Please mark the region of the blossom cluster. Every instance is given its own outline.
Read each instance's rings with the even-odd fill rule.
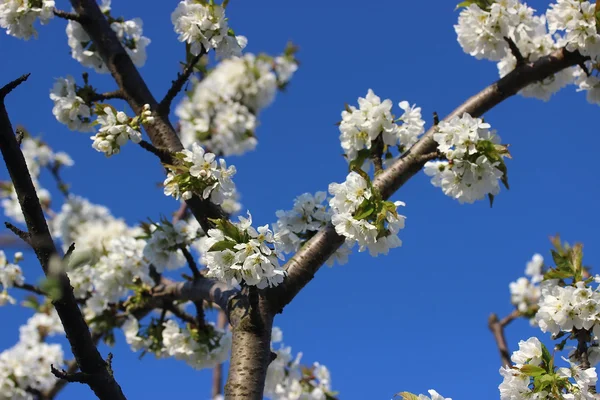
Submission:
[[[175,165],[165,165],[169,171],[164,183],[164,193],[177,199],[182,198],[186,200],[191,198],[195,194],[216,204],[221,204],[227,199],[235,198],[235,184],[232,179],[236,172],[236,168],[232,166],[227,167],[224,159],[217,160],[215,154],[207,152],[197,143],[193,143],[191,150],[184,149],[174,157],[180,162]]]
[[[154,223],[149,226],[150,232],[143,251],[144,256],[156,269],[159,273],[165,270],[174,270],[183,267],[187,261],[181,249],[188,246],[198,237],[199,231],[199,226],[189,224],[182,220],[172,224],[163,219],[160,224]]]
[[[404,228],[405,217],[398,214],[397,207],[405,205],[401,201],[391,202],[383,200],[376,189],[372,185],[368,176],[351,171],[343,184],[333,183],[329,185],[329,193],[334,196],[329,203],[332,210],[331,222],[335,226],[336,232],[346,238],[346,242],[350,247],[358,243],[360,252],[368,248],[370,255],[375,256],[382,254],[388,254],[389,249],[400,247],[402,243],[398,236],[399,231]]]
[[[58,121],[68,126],[68,129],[85,132],[92,130],[92,123],[91,119],[92,113],[91,109],[84,99],[78,95],[75,81],[71,75],[64,78],[57,78],[50,94],[50,99],[55,103],[52,112]]]
[[[5,304],[8,302],[14,305],[15,301],[9,294],[7,290],[11,288],[15,285],[21,285],[24,283],[24,279],[21,268],[16,264],[21,260],[23,256],[21,252],[14,253],[14,263],[9,263],[3,250],[0,250],[0,285],[2,289],[0,293],[0,306]]]
[[[542,343],[537,338],[533,337],[525,341],[520,341],[519,349],[512,354],[511,361],[516,365],[512,366],[501,367],[500,373],[503,377],[503,381],[499,387],[501,400],[550,399],[560,398],[578,400],[590,400],[597,399],[595,392],[595,387],[597,379],[597,374],[595,368],[583,368],[571,361],[569,368],[564,367],[556,368],[554,358]],[[561,397],[556,397],[558,393]]]
[[[75,163],[68,154],[63,152],[55,152],[43,141],[39,138],[32,138],[26,131],[20,130],[24,135],[21,144],[21,149],[27,165],[39,199],[43,207],[47,207],[49,205],[51,198],[49,191],[40,186],[38,179],[41,172],[42,168],[49,168],[57,170],[63,166],[71,166]],[[4,214],[17,222],[25,222],[17,196],[11,181],[6,182],[0,182],[0,198],[2,198],[1,204],[4,210]]]
[[[459,42],[465,52],[479,59],[486,59],[498,62],[498,68],[501,78],[514,70],[517,64],[517,59],[510,48],[509,39],[514,44],[526,61],[533,62],[561,48],[565,48],[569,51],[579,51],[582,55],[590,57],[591,61],[585,62],[588,72],[579,67],[566,68],[543,80],[531,84],[519,92],[524,96],[538,98],[546,101],[560,89],[572,83],[578,86],[578,91],[587,91],[587,100],[591,103],[600,104],[600,81],[595,70],[600,54],[600,36],[598,29],[594,2],[579,0],[558,0],[551,4],[545,15],[534,15],[535,10],[518,0],[492,1],[471,1],[460,3],[465,7],[460,13],[458,23],[455,27]]]
[[[281,330],[274,326],[271,337],[271,349],[277,356],[268,366],[264,392],[265,396],[273,400],[301,399],[310,400],[314,400],[335,399],[334,394],[331,389],[331,380],[330,373],[326,366],[316,363],[310,368],[304,367],[300,364],[302,353],[298,353],[295,358],[292,356],[291,347],[285,346],[282,341],[283,337]]]
[[[241,51],[247,45],[247,39],[243,36],[236,36],[229,27],[228,22],[225,16],[225,10],[226,4],[218,5],[212,1],[200,0],[185,0],[180,2],[170,17],[175,31],[179,35],[178,40],[186,43],[190,46],[189,50],[192,55],[199,55],[204,50],[206,53],[212,49],[216,50],[217,57],[223,59],[228,57],[241,55]]]
[[[188,325],[184,328],[180,327],[178,323],[170,319],[159,325],[152,324],[146,329],[140,329],[140,324],[135,318],[129,317],[123,326],[126,339],[133,351],[151,351],[158,357],[173,357],[178,360],[182,360],[195,369],[211,368],[226,361],[231,348],[231,332],[226,332],[211,325],[207,325],[202,329]],[[153,347],[155,341],[158,345]]]
[[[32,37],[37,37],[37,32],[33,25],[38,18],[42,24],[45,24],[54,17],[53,13],[55,2],[54,0],[37,0],[33,1],[13,0],[5,0],[0,3],[0,27],[6,30],[7,34],[19,38],[27,40]]]
[[[361,151],[365,160],[374,143],[380,136],[384,146],[383,152],[391,155],[390,150],[397,146],[402,149],[408,148],[417,142],[419,136],[424,133],[424,122],[421,117],[421,108],[412,106],[406,101],[399,102],[399,106],[404,112],[397,120],[391,112],[393,102],[388,99],[382,101],[370,88],[366,96],[358,99],[359,108],[348,106],[342,113],[342,120],[339,125],[341,145],[349,162],[358,158]],[[397,122],[402,122],[401,126]]]
[[[256,229],[252,227],[252,218],[249,212],[247,218],[239,216],[239,222],[235,224],[227,220],[217,220],[217,228],[209,230],[207,239],[203,243],[203,262],[208,268],[208,276],[233,284],[245,283],[246,285],[255,286],[260,289],[279,285],[284,279],[285,273],[278,260],[281,256],[277,250],[279,245],[267,224]]]
[[[544,259],[540,254],[535,254],[532,259],[527,264],[525,272],[526,277],[520,277],[517,281],[509,283],[509,287],[511,295],[511,303],[523,314],[527,314],[534,310],[536,310],[541,293],[539,285],[543,278],[542,271]]]
[[[258,124],[257,117],[260,111],[272,103],[278,88],[284,86],[291,78],[297,67],[293,48],[289,48],[282,56],[274,58],[264,55],[247,54],[242,57],[235,57],[222,61],[200,81],[193,82],[193,88],[177,107],[174,113],[180,118],[182,142],[187,149],[193,142],[198,142],[214,153],[221,155],[241,154],[254,149],[257,143],[255,132]]]
[[[287,211],[279,210],[275,213],[279,220],[273,225],[273,230],[276,238],[279,245],[278,249],[283,253],[288,254],[297,252],[305,242],[331,221],[331,210],[327,209],[327,205],[322,203],[328,198],[326,192],[318,192],[313,195],[309,193],[304,193],[296,198],[292,209]],[[351,248],[346,245],[342,245],[325,263],[331,267],[336,259],[340,265],[347,263]]]
[[[135,65],[141,67],[145,64],[147,56],[146,52],[146,48],[150,43],[150,39],[143,36],[143,23],[141,19],[137,18],[130,20],[125,20],[121,18],[116,19],[110,16],[110,0],[102,3],[101,9],[107,16],[111,28],[116,34],[123,47]],[[108,69],[101,57],[95,45],[81,24],[75,21],[70,20],[67,25],[66,32],[72,57],[78,61],[84,66],[92,68],[98,73],[109,73]]]
[[[479,118],[474,118],[466,113],[461,116],[454,116],[449,120],[440,122],[433,137],[438,144],[438,150],[448,161],[430,161],[425,164],[424,172],[432,177],[431,182],[434,186],[441,188],[446,195],[456,199],[461,203],[472,203],[483,198],[487,195],[492,199],[500,190],[500,180],[508,187],[506,176],[506,167],[502,157],[509,157],[507,146],[499,145],[499,138],[494,131],[490,131],[490,125]]]
[[[106,105],[97,105],[95,112],[98,116],[95,124],[99,125],[100,129],[95,135],[91,137],[93,141],[92,147],[98,151],[104,153],[107,157],[120,153],[120,148],[130,140],[135,143],[140,143],[142,139],[141,132],[141,124],[153,122],[154,118],[148,104],[145,104],[140,115],[132,118],[128,117],[125,112],[117,111],[113,107]]]
[[[56,377],[52,374],[49,365],[53,365],[57,368],[63,364],[63,350],[59,344],[49,344],[44,342],[45,337],[63,332],[62,326],[56,314],[53,310],[50,314],[42,313],[35,313],[20,330],[19,342],[14,346],[0,353],[0,399],[16,399],[31,400],[35,398],[33,391],[43,392],[52,388],[57,381]]]

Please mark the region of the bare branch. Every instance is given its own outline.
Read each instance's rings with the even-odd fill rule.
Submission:
[[[0,89],[0,102],[2,102],[3,103],[6,96],[22,83],[27,80],[31,73],[27,73],[16,79],[7,84],[1,88]],[[12,126],[11,128],[11,134],[12,132]]]
[[[124,92],[120,89],[110,92],[100,93],[95,95],[90,98],[90,101],[94,102],[95,101],[103,101],[113,99],[117,99],[126,100],[126,96]]]
[[[40,295],[45,296],[47,296],[46,292],[34,285],[26,283],[20,284],[16,284],[15,282],[14,287]]]
[[[59,10],[55,8],[53,11],[54,15],[60,18],[62,18],[68,20],[76,21],[81,23],[82,21],[82,17],[78,14],[61,10]]]
[[[178,73],[176,80],[172,82],[172,85],[163,99],[159,104],[157,109],[158,113],[163,115],[168,116],[170,112],[171,104],[174,99],[181,90],[193,72],[196,65],[200,60],[206,53],[204,46],[202,46],[202,51],[191,59],[190,60],[185,67],[183,73]]]
[[[512,53],[516,60],[516,66],[518,67],[524,65],[526,62],[526,60],[520,51],[518,47],[514,41],[509,37],[504,37],[504,39],[507,43]]]
[[[576,65],[587,59],[577,52],[570,52],[564,49],[560,49],[547,56],[543,57],[532,63],[527,63],[518,67],[501,79],[470,98],[445,118],[446,120],[468,113],[474,117],[479,117],[506,99],[514,95],[531,83],[543,80],[566,68]],[[285,266],[288,276],[283,284],[268,290],[270,303],[274,311],[281,311],[313,277],[320,267],[343,243],[344,239],[336,233],[332,225],[328,224],[304,245]],[[437,128],[434,124],[423,137],[398,160],[375,178],[373,184],[380,192],[385,200],[400,188],[404,183],[421,170],[428,158],[426,155],[436,153],[436,142],[432,139]]]
[[[16,192],[29,233],[31,244],[35,252],[45,274],[49,274],[48,270],[50,259],[57,251],[49,231],[39,199],[34,186],[24,157],[15,137],[11,123],[4,104],[4,96],[26,79],[26,75],[0,89],[0,149]],[[57,275],[63,297],[53,302],[64,328],[72,350],[83,373],[102,378],[89,383],[90,387],[99,399],[121,400],[125,399],[120,387],[107,369],[107,365],[98,351],[93,341],[87,325],[80,311],[68,278],[65,273]]]
[[[189,266],[189,267],[193,274],[194,279],[201,279],[203,278],[199,271],[199,270],[194,259],[192,255],[189,251],[186,246],[181,246],[180,248]]]
[[[215,398],[220,395],[222,395],[223,379],[223,364],[219,364],[213,368],[212,385],[211,398]],[[223,311],[219,311],[217,318],[216,328],[224,330],[226,328],[227,318]]]
[[[497,345],[500,354],[501,360],[503,366],[510,366],[511,364],[510,355],[507,344],[504,332],[505,323],[504,325],[498,320],[498,316],[495,314],[491,314],[488,321],[488,326],[493,335]]]
[[[31,239],[29,233],[26,232],[20,229],[11,223],[9,222],[5,222],[5,226],[12,232],[26,243],[30,245],[31,245]]]
[[[140,114],[145,104],[149,105],[152,110],[158,110],[158,104],[148,87],[136,68],[103,14],[95,0],[70,0],[74,10],[82,19],[80,23],[95,45],[101,57],[120,89],[124,94],[127,102],[136,114]],[[156,113],[154,122],[143,125],[154,147],[158,149],[166,149],[172,153],[183,150],[183,146],[167,115]],[[206,200],[194,196],[186,201],[192,213],[205,231],[213,226],[209,219],[221,219],[225,214],[221,208]]]

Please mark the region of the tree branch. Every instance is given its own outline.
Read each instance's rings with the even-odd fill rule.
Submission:
[[[497,345],[500,354],[501,360],[503,366],[508,366],[512,365],[510,358],[510,354],[508,348],[504,332],[504,328],[509,322],[502,323],[498,318],[497,314],[491,314],[488,321],[488,326],[493,335]]]
[[[55,8],[53,11],[54,15],[58,17],[63,19],[76,21],[81,23],[82,21],[82,17],[78,14],[61,10],[59,10]]]
[[[149,103],[151,110],[157,110],[159,105],[123,47],[95,0],[70,0],[71,5],[81,19],[80,23],[95,45],[102,59],[125,97],[127,102],[136,114],[140,114],[144,105]],[[165,149],[172,153],[183,150],[183,146],[167,115],[156,113],[154,122],[143,125],[154,147],[160,149]],[[219,219],[225,215],[221,208],[204,199],[195,196],[186,201],[192,213],[205,231],[213,226],[208,218]]]
[[[547,56],[543,57],[532,63],[526,63],[518,67],[501,79],[470,98],[445,118],[446,120],[468,113],[474,117],[479,117],[506,99],[516,94],[531,83],[543,80],[566,68],[576,65],[587,59],[577,52],[570,52],[564,49],[560,49]],[[328,224],[304,245],[285,266],[288,276],[283,284],[268,290],[270,303],[273,310],[279,312],[284,308],[313,277],[320,267],[344,242],[343,238],[338,235],[332,225]],[[413,146],[398,160],[375,178],[373,184],[380,192],[384,199],[388,198],[413,176],[422,169],[427,159],[424,155],[431,154],[436,151],[436,143],[433,138],[436,127],[432,126],[418,142]]]
[[[50,258],[57,253],[54,243],[51,236],[34,186],[22,152],[17,142],[4,102],[5,96],[28,77],[25,75],[0,89],[0,149],[12,181],[29,231],[30,241],[45,274],[49,273],[48,269]],[[99,399],[114,400],[124,400],[125,397],[94,344],[87,325],[76,302],[68,277],[63,273],[58,276],[62,297],[53,302],[64,328],[73,353],[82,372],[99,377],[98,381],[90,382],[89,385]]]
[[[171,108],[171,104],[174,99],[181,90],[193,72],[196,65],[200,60],[206,53],[204,46],[202,46],[202,51],[197,55],[192,58],[185,67],[183,73],[178,73],[176,80],[172,82],[172,85],[163,99],[159,104],[157,110],[159,114],[164,115],[168,117]]]
[[[95,95],[90,98],[90,101],[94,102],[97,101],[103,101],[113,99],[117,99],[126,100],[126,96],[124,92],[120,89],[111,92],[99,93]]]
[[[219,364],[213,368],[212,385],[211,398],[215,399],[214,398],[222,394],[223,378],[223,364]],[[226,328],[227,319],[225,314],[221,309],[218,314],[217,319],[216,327],[219,329],[225,330]]]

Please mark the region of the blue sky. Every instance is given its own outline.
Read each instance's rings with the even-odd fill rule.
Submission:
[[[485,115],[511,149],[514,159],[507,161],[511,191],[502,190],[491,210],[486,200],[473,205],[461,205],[447,197],[420,172],[392,198],[405,201],[406,229],[400,233],[404,246],[376,259],[356,252],[347,265],[323,269],[275,321],[284,331],[284,342],[303,354],[305,363],[319,362],[331,368],[333,387],[343,399],[388,399],[399,390],[424,394],[429,387],[456,400],[498,397],[500,359],[486,322],[491,311],[506,316],[510,311],[508,284],[523,274],[526,263],[536,251],[548,256],[548,236],[559,232],[565,240],[584,242],[586,265],[599,265],[597,200],[600,190],[594,161],[600,142],[595,119],[600,111],[570,86],[549,102],[515,97]],[[228,159],[237,167],[236,183],[257,224],[274,222],[276,210],[290,208],[295,195],[326,189],[329,183],[343,181],[347,167],[341,153],[336,125],[345,102],[353,104],[371,88],[381,97],[392,99],[398,112],[397,103],[405,99],[422,107],[426,120],[434,110],[443,116],[497,78],[496,64],[476,60],[462,52],[453,29],[458,17],[454,2],[333,0],[317,3],[269,0],[249,1],[231,0],[228,12],[232,28],[249,38],[248,52],[279,53],[290,39],[299,45],[301,66],[288,89],[260,116],[259,145],[253,153]],[[71,132],[54,120],[48,93],[55,77],[71,74],[78,77],[84,69],[70,57],[62,19],[40,28],[40,39],[26,42],[0,35],[0,77],[3,84],[28,71],[31,79],[9,97],[7,105],[14,125],[22,123],[34,134],[41,133],[54,149],[68,151],[77,165],[63,173],[73,192],[109,207],[115,216],[123,217],[130,223],[170,214],[178,205],[156,186],[164,177],[156,158],[129,143],[118,156],[108,159],[93,150],[87,134]],[[210,397],[210,371],[195,371],[178,361],[146,357],[141,361],[125,347],[119,335],[114,358],[115,375],[130,399],[178,396]],[[113,15],[143,18],[145,35],[151,39],[148,62],[140,71],[157,98],[166,92],[184,55],[184,46],[177,41],[169,17],[177,1],[152,2],[113,0]],[[0,308],[0,349],[15,344],[19,327],[29,315],[15,306]],[[520,320],[509,327],[506,334],[512,350],[520,340],[542,333]],[[59,397],[65,399],[90,399],[94,397],[86,387],[71,385]],[[91,73],[92,85],[106,91],[116,89],[110,77]],[[25,275],[34,282],[40,271],[38,264],[24,263]],[[538,10],[546,9],[548,1],[529,1]],[[67,1],[57,0],[57,7],[67,9]],[[44,177],[45,187],[53,187],[50,178]]]

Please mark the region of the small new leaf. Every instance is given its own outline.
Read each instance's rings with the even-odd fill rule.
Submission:
[[[541,367],[532,365],[524,365],[520,370],[523,374],[534,377],[536,376],[540,376],[546,373],[545,369]]]

